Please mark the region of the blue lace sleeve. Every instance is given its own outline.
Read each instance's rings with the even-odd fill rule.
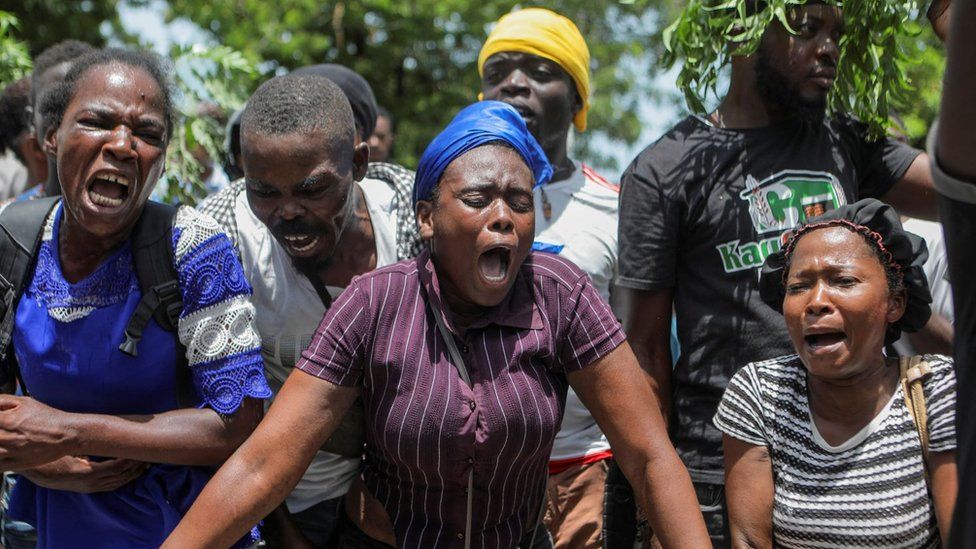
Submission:
[[[184,309],[179,322],[179,337],[186,349],[194,383],[205,404],[224,415],[234,414],[245,397],[269,398],[272,394],[264,376],[263,361],[260,354],[260,339],[254,324],[255,310],[250,301],[251,290],[230,241],[220,230],[215,221],[191,208],[183,207],[178,211],[174,225],[173,240],[176,267],[183,297]]]

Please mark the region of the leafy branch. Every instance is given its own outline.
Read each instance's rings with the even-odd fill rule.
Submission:
[[[847,31],[839,45],[841,53],[836,82],[827,101],[832,111],[849,113],[867,123],[873,134],[881,136],[890,125],[889,117],[892,110],[910,104],[912,87],[906,75],[911,59],[902,46],[904,39],[918,34],[920,27],[913,19],[919,8],[919,0],[861,0],[853,1],[829,0],[828,4],[843,7]],[[767,26],[777,21],[793,32],[789,23],[789,12],[805,4],[807,0],[766,0],[762,9],[749,9],[759,2],[751,0],[691,0],[678,18],[663,34],[666,50],[664,64],[671,68],[679,59],[684,62],[677,81],[690,109],[699,113],[705,113],[704,98],[710,93],[715,95],[721,69],[730,62],[733,55],[751,55],[756,51]]]
[[[198,44],[189,47],[176,47],[171,53],[177,91],[177,118],[172,140],[167,152],[167,170],[156,192],[164,201],[193,204],[207,193],[201,178],[206,168],[194,155],[204,151],[218,169],[225,156],[223,148],[224,120],[228,115],[244,105],[260,75],[258,68],[238,51],[225,46],[206,46]],[[205,113],[206,107],[222,109],[217,113]]]
[[[0,10],[0,89],[21,78],[30,71],[32,64],[26,44],[12,36],[13,30],[19,26],[18,19],[13,14]]]

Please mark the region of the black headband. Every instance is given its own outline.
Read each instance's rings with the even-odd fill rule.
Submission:
[[[843,226],[862,235],[873,248],[877,249],[898,277],[906,292],[906,310],[901,319],[889,327],[885,342],[889,344],[899,338],[902,331],[915,332],[922,328],[931,316],[930,304],[932,300],[923,266],[928,257],[927,246],[922,238],[905,230],[896,211],[891,206],[874,199],[864,199],[853,204],[843,206],[811,219],[801,225],[791,234],[781,250],[768,256],[761,270],[760,294],[764,302],[781,313],[785,292],[786,267],[798,241],[804,234],[816,229],[831,226]]]

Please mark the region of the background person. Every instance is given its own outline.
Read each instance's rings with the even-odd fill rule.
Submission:
[[[767,28],[755,53],[748,56],[732,56],[730,88],[715,111],[706,117],[688,116],[637,157],[622,177],[618,294],[627,304],[624,324],[643,367],[650,372],[677,449],[692,476],[715,546],[725,546],[724,472],[720,433],[710,422],[733,372],[746,364],[789,354],[793,351],[781,318],[759,298],[757,272],[766,256],[778,249],[783,235],[808,218],[865,197],[881,197],[906,215],[931,218],[936,214],[927,156],[892,139],[870,139],[864,126],[848,117],[827,113],[826,100],[837,72],[844,14],[838,7],[811,1],[788,11],[792,33],[776,20]],[[668,342],[673,309],[682,353],[673,371]]]
[[[96,51],[94,47],[84,42],[73,40],[65,40],[43,50],[34,61],[31,83],[31,93],[32,137],[35,142],[32,146],[47,152],[47,176],[45,180],[29,181],[27,190],[18,199],[47,197],[61,194],[55,156],[44,148],[46,137],[49,129],[41,112],[40,105],[43,98],[50,90],[63,81],[67,73],[76,61],[87,54]]]
[[[11,156],[11,161],[19,162],[24,169],[19,174],[16,170],[8,169],[3,174],[9,176],[7,183],[0,183],[0,202],[15,197],[21,193],[27,183],[44,180],[47,176],[47,156],[32,137],[30,115],[30,76],[21,79],[6,87],[0,97],[0,153]]]
[[[619,189],[582,162],[573,160],[568,153],[568,134],[574,125],[579,132],[585,131],[590,93],[589,49],[574,22],[547,9],[525,8],[502,17],[488,37],[478,57],[483,99],[503,101],[516,109],[554,167],[552,179],[533,189],[536,219],[534,249],[566,257],[587,273],[603,300],[610,302],[610,284],[617,270],[617,218]],[[604,495],[608,468],[613,455],[607,439],[571,387],[560,429],[555,440],[549,466],[545,520],[557,548],[594,548],[602,546]]]
[[[370,162],[388,162],[393,155],[393,148],[395,143],[397,126],[395,118],[390,111],[381,106],[377,106],[377,116],[375,128],[369,137],[368,142],[370,149]]]
[[[325,313],[353,277],[409,257],[398,256],[397,236],[399,223],[415,223],[413,219],[401,220],[393,203],[396,192],[383,182],[364,185],[368,148],[358,137],[352,111],[344,94],[330,79],[311,73],[294,73],[265,81],[248,101],[241,118],[243,181],[201,203],[200,210],[213,216],[232,237],[254,291],[253,298],[268,382],[276,394],[293,369]],[[307,543],[317,547],[334,547],[342,501],[360,469],[363,429],[361,413],[351,414],[345,426],[351,429],[341,445],[338,440],[317,452],[283,508],[265,520],[264,536],[272,547],[298,547]]]
[[[421,250],[412,204],[409,198],[412,192],[415,173],[395,163],[379,161],[370,158],[366,173],[362,181],[361,185],[387,197],[397,219],[390,220],[396,228],[397,253],[400,258],[415,257]],[[348,68],[337,64],[323,64],[305,67],[295,70],[297,74],[310,73],[326,77],[336,83],[350,102],[356,123],[356,144],[366,143],[369,137],[375,130],[379,110],[371,86],[362,76]]]
[[[172,133],[174,109],[166,74],[158,58],[149,53],[111,49],[92,53],[76,61],[63,80],[45,95],[40,109],[47,129],[45,149],[56,156],[63,196],[48,215],[36,263],[17,306],[12,343],[21,378],[32,397],[0,396],[0,467],[23,474],[11,497],[10,516],[37,526],[40,547],[157,547],[173,528],[218,465],[246,438],[261,417],[260,399],[271,395],[264,378],[247,283],[228,240],[211,220],[188,208],[177,209],[171,233],[173,260],[183,304],[176,333],[165,331],[154,319],[145,326],[135,357],[120,351],[127,325],[143,297],[134,267],[130,238],[145,210],[148,197],[163,170],[165,151]],[[190,369],[193,408],[178,407],[180,368]]]
[[[832,211],[797,228],[782,251],[772,254],[763,267],[761,286],[764,301],[782,313],[796,354],[748,364],[734,375],[718,409],[714,424],[724,433],[727,494],[733,546],[742,547],[784,547],[835,546],[852,547],[935,547],[947,542],[957,490],[955,419],[956,388],[952,360],[942,355],[923,356],[932,373],[922,380],[928,442],[923,448],[901,384],[898,358],[885,357],[884,346],[898,339],[902,331],[917,331],[927,324],[931,301],[923,265],[927,256],[924,240],[902,228],[898,215],[890,206],[868,199]]]

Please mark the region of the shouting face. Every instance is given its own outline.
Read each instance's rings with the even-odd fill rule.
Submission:
[[[354,148],[347,140],[334,138],[321,129],[310,133],[300,132],[281,135],[268,135],[257,132],[243,132],[242,137],[242,160],[249,204],[256,217],[267,226],[275,238],[299,266],[317,268],[328,266],[344,228],[353,218],[351,194],[354,190],[354,181],[363,177],[368,159],[368,147],[362,143]]]
[[[47,146],[57,157],[58,174],[61,182],[66,210],[71,222],[76,222],[94,236],[112,236],[133,227],[140,215],[156,182],[163,171],[168,136],[163,93],[157,81],[145,70],[119,63],[110,63],[91,67],[78,80],[75,94],[68,104],[60,125],[48,131]]]
[[[419,201],[417,209],[421,235],[430,241],[431,252],[447,302],[455,309],[474,309],[495,306],[503,300],[513,285],[518,271],[530,251],[534,233],[533,174],[518,152],[505,146],[491,144],[476,148],[455,159],[444,172],[433,202]]]
[[[888,278],[879,258],[862,235],[840,226],[816,229],[802,236],[795,246],[786,282],[786,294],[783,305],[784,316],[791,339],[802,361],[812,375],[824,379],[847,379],[855,377],[881,361],[887,326],[899,320],[904,312],[906,303],[904,291],[892,293],[889,288]]]

